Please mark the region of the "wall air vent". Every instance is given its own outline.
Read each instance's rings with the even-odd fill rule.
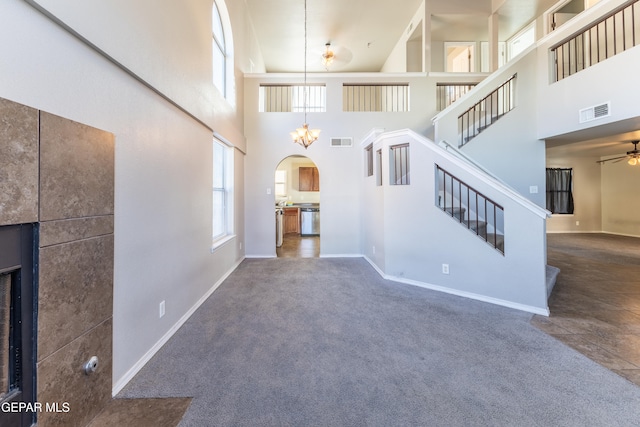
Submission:
[[[330,140],[330,146],[333,147],[351,147],[354,140],[350,137],[332,137]]]
[[[579,122],[582,123],[598,119],[603,117],[610,116],[610,102],[602,104],[580,110],[579,113]]]

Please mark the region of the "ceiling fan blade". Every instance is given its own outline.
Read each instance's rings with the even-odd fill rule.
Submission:
[[[625,156],[616,157],[602,160],[597,161],[597,163],[603,164],[607,162],[617,160],[618,162],[623,160],[623,159],[627,158],[626,154]],[[616,163],[615,161],[614,163]]]

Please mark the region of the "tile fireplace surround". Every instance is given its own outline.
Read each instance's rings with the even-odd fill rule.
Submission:
[[[36,222],[39,226],[38,263],[38,306],[36,370],[37,374],[36,403],[58,404],[59,411],[37,411],[37,426],[85,426],[111,401],[112,373],[112,346],[114,215],[114,136],[110,133],[0,98],[0,226]],[[98,369],[92,374],[86,375],[82,366],[94,355],[99,359]]]

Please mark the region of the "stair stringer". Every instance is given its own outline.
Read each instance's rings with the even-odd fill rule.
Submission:
[[[366,214],[363,236],[363,252],[368,261],[386,278],[393,280],[543,315],[548,315],[546,280],[546,224],[547,212],[488,174],[443,149],[432,141],[408,129],[388,132],[372,132],[362,143],[363,147],[373,143],[373,151],[381,150],[387,156],[391,145],[410,143],[410,185],[388,185],[388,179],[383,179],[383,186],[376,186],[374,180],[364,180],[363,210]],[[437,205],[436,163],[504,207],[505,254],[501,254],[443,212]],[[388,157],[384,157],[381,172],[384,178],[389,177]],[[442,273],[445,263],[448,267],[448,274]]]

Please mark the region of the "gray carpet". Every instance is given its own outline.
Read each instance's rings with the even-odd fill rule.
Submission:
[[[530,325],[530,314],[384,280],[362,259],[315,259],[247,259],[221,286],[125,388],[118,397],[194,397],[180,427],[233,426],[640,426],[640,388],[602,367]]]

